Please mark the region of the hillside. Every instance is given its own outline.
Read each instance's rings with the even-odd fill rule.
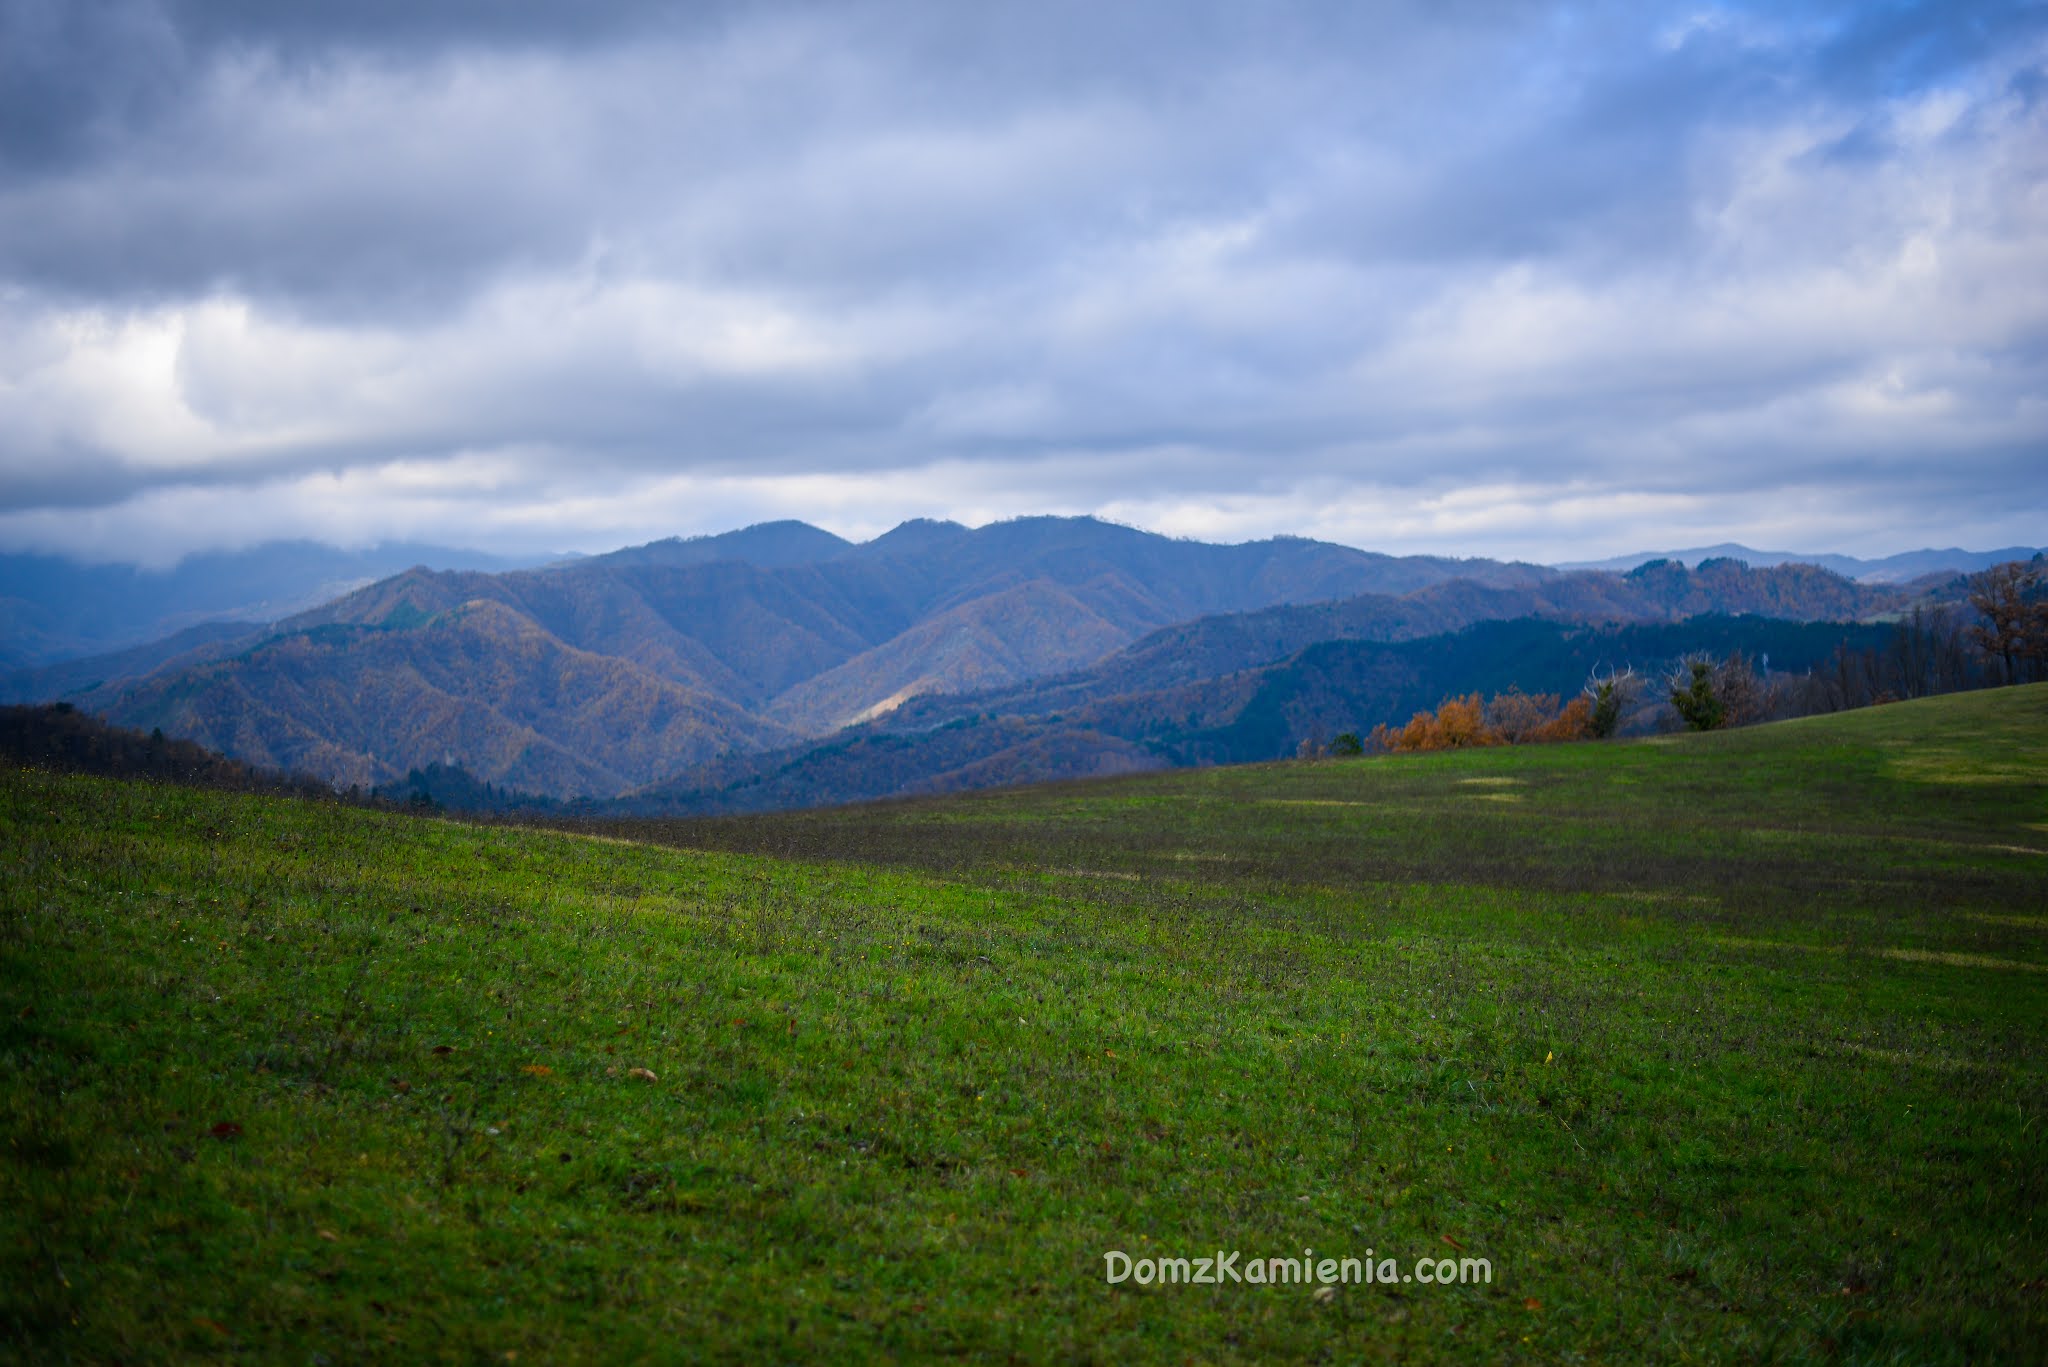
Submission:
[[[154,678],[126,689],[106,714],[125,724],[184,735],[254,764],[313,773],[340,785],[369,787],[404,773],[388,755],[410,756],[406,767],[453,760],[488,780],[519,791],[576,796],[609,794],[680,764],[701,763],[730,750],[793,738],[788,733],[707,692],[687,687],[626,660],[575,649],[501,603],[481,599],[423,616],[407,627],[328,625],[280,635],[241,655]]]
[[[754,812],[1168,767],[1258,762],[1291,756],[1300,742],[1400,723],[1455,693],[1522,691],[1571,697],[1594,672],[1632,666],[1655,680],[1689,652],[1722,656],[1739,649],[1791,674],[1824,666],[1837,649],[1881,649],[1889,642],[1889,627],[1719,615],[1625,626],[1583,626],[1542,618],[1482,619],[1459,631],[1425,636],[1402,635],[1398,600],[1253,615],[1254,625],[1226,618],[1164,633],[1077,675],[1005,690],[917,700],[826,740],[760,753],[729,754],[671,780],[599,806],[598,810],[641,813]],[[1229,670],[1239,655],[1293,646],[1288,630],[1265,631],[1276,616],[1283,628],[1307,622],[1313,632],[1361,625],[1394,638],[1321,639],[1260,664]],[[1192,637],[1215,676],[1187,678],[1172,647]]]
[[[1227,546],[1178,541],[1087,519],[1032,518],[975,529],[921,522],[852,547],[804,524],[781,524],[514,574],[408,571],[284,622],[261,638],[170,660],[139,678],[116,678],[74,698],[124,725],[160,727],[253,763],[307,770],[344,785],[388,783],[429,764],[459,766],[487,785],[560,797],[611,798],[762,753],[787,751],[869,720],[900,731],[930,727],[962,706],[949,698],[1037,687],[1051,677],[1086,703],[1182,684],[1206,686],[1328,639],[1395,640],[1442,633],[1474,622],[1537,615],[1584,622],[1661,621],[1716,610],[1796,619],[1861,617],[1901,605],[1901,591],[1862,587],[1810,567],[1648,566],[1626,575],[1564,575],[1534,566],[1382,556],[1294,538]],[[1109,741],[1078,735],[1020,737],[1018,753],[962,757],[975,782],[1149,765],[1128,728],[1108,728]],[[865,785],[852,796],[897,791]]]
[[[64,702],[40,707],[0,706],[0,764],[60,772],[227,789],[244,792],[264,792],[331,800],[335,794],[323,783],[300,775],[258,770],[187,741],[115,727]]]
[[[475,827],[274,799],[0,769],[0,817],[13,861],[0,909],[0,1352],[26,1360],[644,1359],[899,1361],[945,1357],[1053,1360],[2026,1361],[2048,1333],[2040,1284],[2048,1086],[2048,686],[1996,690],[1703,737],[1201,771],[768,818],[544,830]],[[1159,1285],[1157,1257],[1302,1257],[1389,1265],[1376,1283]],[[1106,1251],[1148,1260],[1148,1284],[1106,1281]]]

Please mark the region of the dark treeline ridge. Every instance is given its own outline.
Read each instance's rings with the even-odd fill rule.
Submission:
[[[377,799],[409,808],[469,812],[539,813],[560,811],[564,804],[556,798],[523,792],[482,781],[460,765],[438,761],[409,771],[405,778],[376,786],[371,792]]]
[[[350,805],[428,813],[446,811],[487,813],[552,812],[562,807],[556,800],[481,782],[459,766],[434,763],[372,790],[340,789],[314,776],[274,771],[248,765],[187,740],[116,726],[62,701],[48,705],[0,705],[0,757],[25,767],[227,790],[292,796]]]
[[[165,737],[160,729],[148,733],[116,726],[64,702],[36,706],[20,705],[0,706],[0,756],[23,767],[350,803],[354,805],[389,805],[358,791],[341,792],[318,778],[257,768],[214,752],[190,740]]]

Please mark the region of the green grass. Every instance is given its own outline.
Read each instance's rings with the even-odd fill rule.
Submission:
[[[31,1360],[899,1359],[1950,1362],[2037,1359],[2048,1336],[2048,1137],[2048,686],[1977,694],[1708,737],[1211,771],[781,817],[573,833],[459,825],[271,799],[11,771],[0,773],[0,1353]],[[1103,1251],[1202,1255],[1222,1247],[1253,1256],[1485,1257],[1490,1286],[1111,1286]]]

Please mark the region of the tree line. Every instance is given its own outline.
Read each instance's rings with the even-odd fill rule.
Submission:
[[[1485,699],[1478,692],[1446,698],[1434,711],[1418,711],[1399,728],[1382,723],[1363,736],[1347,731],[1330,742],[1302,741],[1298,756],[1410,753],[1474,747],[1587,740],[1653,730],[1711,730],[1961,691],[2048,679],[2048,565],[2039,557],[2030,562],[2007,562],[1964,580],[1961,602],[1920,604],[1899,618],[1883,647],[1838,647],[1824,666],[1797,674],[1773,674],[1768,663],[1737,649],[1719,657],[1693,653],[1648,676],[1629,668],[1598,673],[1568,702],[1553,694],[1526,694],[1515,688]]]

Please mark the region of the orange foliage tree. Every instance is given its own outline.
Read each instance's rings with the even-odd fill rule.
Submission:
[[[1513,688],[1485,703],[1477,693],[1447,699],[1433,712],[1418,712],[1398,731],[1381,723],[1370,736],[1370,749],[1411,753],[1521,743],[1543,743],[1588,739],[1594,735],[1591,701],[1579,696],[1559,710],[1557,695],[1528,695]]]

